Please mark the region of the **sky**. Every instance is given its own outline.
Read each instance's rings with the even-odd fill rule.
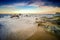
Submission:
[[[53,14],[57,12],[60,12],[60,0],[0,0],[0,14],[12,14],[17,13],[15,14],[24,13],[31,14],[29,13],[36,14]]]

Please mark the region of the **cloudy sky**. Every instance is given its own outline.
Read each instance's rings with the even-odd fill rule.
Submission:
[[[29,13],[42,14],[48,13],[49,14],[57,12],[60,12],[60,0],[0,0],[0,15],[2,13],[7,14],[5,13],[9,14],[8,13],[14,14],[12,13]]]

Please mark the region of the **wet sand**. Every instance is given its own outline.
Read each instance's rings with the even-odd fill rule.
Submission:
[[[34,32],[36,33],[32,35],[32,36],[27,39],[28,40],[59,40],[56,38],[57,37],[45,31],[44,28],[40,27],[38,27],[37,30],[37,32]]]

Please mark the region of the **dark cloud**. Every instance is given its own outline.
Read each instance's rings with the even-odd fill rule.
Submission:
[[[60,7],[60,0],[33,0],[34,2],[38,1],[36,2],[44,2],[45,3],[44,6],[49,6]]]
[[[3,5],[7,5],[17,3],[26,2],[24,3],[31,1],[29,0],[0,0],[0,6]]]
[[[46,3],[45,4],[45,5],[50,6],[60,7],[60,0],[41,0]]]
[[[0,6],[3,5],[7,5],[16,3],[20,3],[23,2],[28,3],[28,5],[33,3],[36,2],[44,2],[45,3],[44,6],[49,6],[60,7],[60,0],[0,0]]]

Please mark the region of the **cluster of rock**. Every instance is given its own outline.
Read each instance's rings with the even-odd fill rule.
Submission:
[[[22,14],[12,14],[10,18],[14,18],[15,17],[20,18],[18,17]]]
[[[35,24],[36,22],[38,27],[42,27],[46,29],[47,31],[58,34],[60,35],[59,32],[60,34],[60,29],[57,24],[52,22],[48,19],[44,18],[36,18]]]

